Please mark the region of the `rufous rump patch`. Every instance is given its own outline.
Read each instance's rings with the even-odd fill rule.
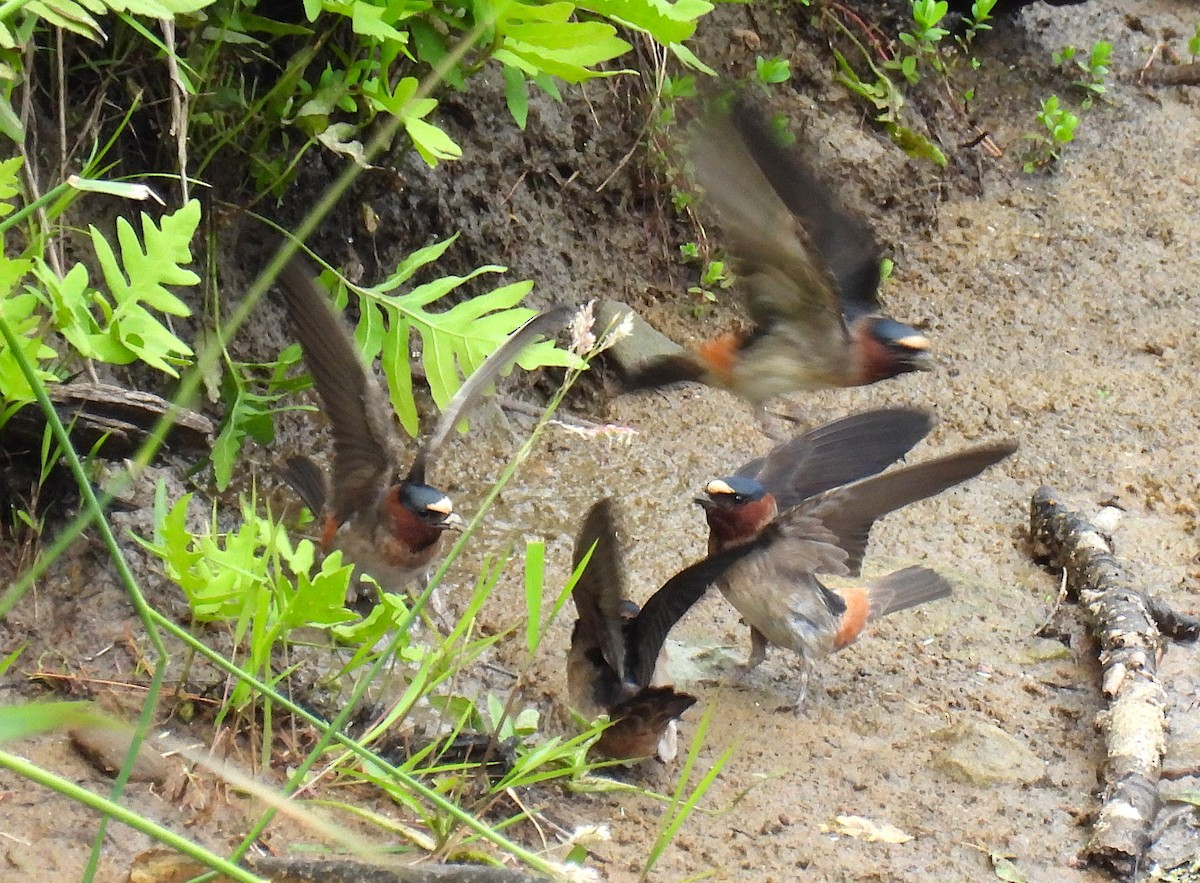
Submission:
[[[731,377],[740,350],[741,338],[739,334],[729,333],[705,342],[697,347],[697,354],[711,372],[721,379],[727,380]]]
[[[862,631],[869,617],[870,607],[870,598],[867,589],[859,587],[836,588],[837,593],[846,602],[846,609],[839,629],[834,638],[834,650],[842,649],[855,641]]]
[[[328,514],[324,519],[321,541],[323,551],[327,553],[331,551],[334,545],[334,540],[339,526],[334,516]]]

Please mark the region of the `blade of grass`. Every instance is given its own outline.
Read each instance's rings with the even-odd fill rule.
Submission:
[[[79,489],[85,508],[91,513],[104,544],[139,618],[146,629],[152,647],[153,673],[132,738],[130,748],[110,790],[110,798],[113,803],[119,802],[132,771],[136,757],[152,723],[154,709],[165,677],[168,653],[151,615],[153,611],[143,595],[105,517],[80,460],[46,390],[19,345],[9,324],[0,317],[0,333],[34,393]],[[98,868],[109,816],[101,816],[91,853],[82,878],[85,883],[92,881]]]
[[[651,871],[684,822],[691,814],[736,750],[737,745],[731,745],[718,757],[685,800],[683,796],[709,727],[714,706],[710,704],[698,724],[689,747],[689,751],[674,794],[672,805],[663,816],[663,821],[639,878],[639,882],[647,880]]]
[[[230,862],[168,829],[151,821],[111,800],[95,794],[70,781],[41,768],[24,759],[0,750],[0,766],[101,813],[104,819],[112,818],[221,873],[234,880],[246,883],[269,883],[266,880]]]

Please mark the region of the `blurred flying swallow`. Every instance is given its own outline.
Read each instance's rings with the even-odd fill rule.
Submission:
[[[949,595],[950,584],[936,573],[923,567],[907,568],[858,587],[830,588],[821,583],[817,575],[858,576],[873,523],[885,514],[963,482],[1012,454],[1018,446],[1011,441],[971,448],[927,462],[907,466],[824,491],[781,512],[773,495],[755,479],[742,475],[711,481],[696,502],[704,509],[710,529],[710,549],[726,550],[751,546],[755,551],[729,568],[717,585],[752,629],[752,650],[746,666],[750,670],[762,662],[768,645],[782,646],[800,655],[803,673],[796,708],[802,707],[813,662],[855,641],[867,623],[884,615]]]
[[[878,300],[882,252],[867,222],[841,207],[796,148],[783,148],[758,110],[742,100],[728,113],[714,112],[698,132],[691,151],[696,178],[719,221],[738,278],[736,286],[753,327],[703,343],[691,354],[656,357],[623,378],[628,389],[654,388],[681,381],[694,381],[729,390],[760,408],[771,398],[791,392],[866,385],[901,374],[931,368],[928,340],[913,328],[881,314]]]
[[[331,481],[307,456],[289,458],[283,476],[315,514],[323,518],[322,545],[326,552],[339,548],[347,559],[372,576],[385,591],[400,592],[422,577],[437,556],[443,531],[462,528],[449,495],[425,482],[435,455],[462,416],[478,405],[493,382],[539,336],[550,335],[567,321],[572,309],[564,305],[539,314],[520,327],[467,378],[440,415],[432,433],[421,444],[407,471],[403,467],[403,448],[394,426],[394,413],[385,395],[356,352],[352,337],[317,286],[308,264],[294,256],[280,273],[278,286],[333,434],[334,457]]]
[[[701,560],[672,577],[640,609],[625,597],[622,557],[617,543],[612,500],[605,498],[591,508],[576,541],[573,560],[576,569],[593,547],[592,556],[572,591],[578,617],[573,629],[568,657],[568,690],[572,707],[589,720],[605,712],[613,722],[597,741],[596,750],[616,759],[639,759],[656,754],[666,762],[676,754],[676,721],[697,699],[661,683],[660,656],[667,633],[727,568],[749,550],[738,548]]]

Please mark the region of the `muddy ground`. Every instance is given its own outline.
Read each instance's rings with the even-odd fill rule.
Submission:
[[[1163,33],[1192,34],[1196,8],[1168,0],[1139,3],[1135,19],[1115,0],[1072,7],[1032,6],[983,41],[974,119],[1007,154],[1000,159],[968,146],[973,129],[932,98],[913,110],[952,157],[948,173],[906,158],[867,123],[862,106],[829,80],[826,50],[800,42],[808,11],[761,7],[723,9],[705,24],[700,54],[724,72],[745,76],[757,54],[790,54],[797,76],[772,94],[772,105],[804,122],[824,168],[843,181],[849,203],[872,216],[898,267],[884,294],[890,312],[925,329],[938,351],[938,371],[856,390],[804,396],[789,403],[813,423],[881,404],[917,404],[934,410],[940,424],[912,456],[920,459],[981,440],[1016,437],[1020,453],[974,482],[880,522],[866,562],[868,575],[910,563],[934,566],[955,582],[953,598],[882,621],[863,641],[821,665],[803,717],[775,712],[795,693],[795,664],[779,651],[744,684],[730,681],[749,644],[736,615],[718,596],[704,600],[673,635],[676,682],[703,697],[681,727],[688,740],[702,712],[712,716],[700,766],[735,748],[714,789],[665,854],[654,879],[994,880],[992,855],[1006,856],[1028,881],[1092,881],[1104,875],[1075,865],[1096,808],[1103,746],[1093,722],[1102,707],[1094,650],[1071,604],[1050,615],[1058,581],[1030,560],[1025,528],[1030,494],[1049,483],[1086,513],[1114,497],[1128,512],[1115,541],[1134,578],[1182,610],[1197,612],[1198,360],[1200,129],[1195,88],[1146,89],[1134,81]],[[432,236],[464,231],[450,261],[508,263],[515,277],[538,280],[535,301],[616,297],[634,304],[661,330],[685,343],[731,316],[725,303],[703,321],[693,317],[692,269],[679,267],[674,249],[691,234],[669,214],[666,195],[639,151],[624,166],[642,118],[627,86],[591,84],[589,102],[535,103],[528,135],[455,114],[465,162],[430,173],[406,164],[398,193],[393,180],[367,177],[355,198],[371,202],[385,222],[373,240],[347,228],[351,205],[316,245],[369,273]],[[746,405],[722,393],[690,387],[653,395],[617,396],[593,383],[570,403],[575,414],[635,428],[637,434],[589,440],[555,427],[520,473],[450,580],[466,586],[483,555],[519,538],[545,538],[551,585],[566,575],[574,529],[586,508],[605,492],[621,499],[633,592],[641,598],[703,552],[704,524],[690,499],[708,478],[728,472],[770,445]],[[4,623],[4,652],[29,639],[40,667],[132,681],[134,621],[120,590],[93,570],[100,551],[83,547]],[[76,880],[95,826],[91,815],[3,773],[0,826],[10,873]],[[1108,98],[1083,114],[1077,137],[1051,174],[1022,175],[1019,162],[1038,96],[1079,94],[1049,60],[1052,49],[1114,43]],[[609,822],[614,839],[594,848],[593,861],[610,880],[632,879],[656,834],[661,807],[647,799],[536,794],[546,815],[562,825]],[[1200,680],[1195,649],[1172,644],[1162,665],[1172,714],[1166,790],[1193,787],[1200,769]],[[470,513],[516,444],[499,420],[454,444],[434,477]],[[239,830],[236,807],[195,813],[133,786],[136,808],[215,846]],[[994,781],[955,771],[952,734],[975,723],[1012,738]],[[526,698],[542,706],[550,730],[566,722],[561,656],[535,664]],[[96,788],[104,782],[55,736],[24,747],[25,756]],[[1185,812],[1153,856],[1170,868],[1200,858],[1200,842]],[[892,825],[913,837],[907,843],[877,843],[829,830],[849,814]],[[483,616],[488,627],[509,628],[523,600],[515,566]],[[104,879],[117,879],[147,841],[114,827]],[[280,453],[309,442],[299,421],[288,424],[275,451],[251,450],[251,466],[264,471]],[[247,351],[275,346],[269,315],[242,335]],[[668,791],[679,768],[650,764],[638,776]],[[514,667],[522,651],[514,639],[491,662]],[[565,649],[570,626],[562,620],[548,646]],[[972,753],[988,760],[1001,750],[994,740]],[[157,580],[153,600],[170,605],[170,590]],[[9,677],[7,697],[32,694]]]

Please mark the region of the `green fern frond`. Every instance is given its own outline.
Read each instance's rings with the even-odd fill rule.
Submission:
[[[456,236],[410,253],[387,279],[373,287],[348,286],[359,299],[360,317],[354,336],[365,360],[380,358],[387,381],[389,397],[405,431],[415,437],[420,428],[412,391],[411,351],[414,331],[421,344],[421,362],[434,401],[440,409],[450,400],[466,376],[472,373],[508,336],[537,312],[517,305],[534,286],[530,281],[510,283],[463,301],[440,313],[426,308],[482,274],[506,272],[506,268],[489,264],[462,276],[445,276],[417,286],[404,295],[394,293],[419,270],[438,259],[455,240]],[[576,355],[556,347],[553,341],[544,341],[528,348],[517,362],[525,371],[547,366],[572,367],[581,364]],[[344,307],[348,300],[347,287],[339,281],[337,304]]]

